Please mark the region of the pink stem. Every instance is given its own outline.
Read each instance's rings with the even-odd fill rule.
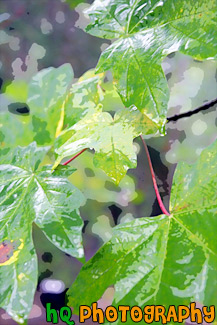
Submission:
[[[68,164],[80,155],[86,150],[88,149],[86,148],[82,150],[77,154],[64,163],[63,164],[63,165],[67,165]]]
[[[159,205],[163,213],[164,214],[169,216],[170,215],[168,211],[166,209],[164,205],[160,196],[156,180],[155,175],[152,164],[149,152],[146,144],[144,140],[140,134],[140,137],[143,143],[146,153],[147,156],[150,169],[153,183],[154,187],[154,188]]]

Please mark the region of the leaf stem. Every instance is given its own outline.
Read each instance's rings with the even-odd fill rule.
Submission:
[[[155,192],[158,202],[159,205],[163,213],[164,214],[169,216],[170,215],[168,211],[166,209],[162,201],[158,188],[155,175],[152,164],[148,148],[141,134],[140,137],[144,146],[145,150],[148,160],[149,166],[151,173],[153,184]]]
[[[88,149],[86,148],[82,150],[74,156],[67,161],[63,163],[63,165],[67,165],[68,164],[80,155],[85,151]]]

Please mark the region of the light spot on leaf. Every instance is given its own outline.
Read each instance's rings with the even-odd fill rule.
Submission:
[[[25,278],[25,274],[24,273],[20,273],[18,276],[18,279],[21,280],[24,278]]]

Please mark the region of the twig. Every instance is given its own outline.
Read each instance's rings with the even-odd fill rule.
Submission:
[[[191,116],[201,111],[207,110],[208,109],[216,104],[217,104],[217,98],[213,100],[209,102],[208,102],[201,106],[195,109],[194,110],[179,114],[172,116],[167,118],[167,122],[173,121],[177,121],[178,119]]]
[[[163,213],[164,214],[169,216],[170,215],[168,211],[166,209],[163,203],[160,195],[159,192],[156,180],[155,175],[152,164],[149,152],[146,144],[144,140],[140,134],[140,137],[143,143],[146,153],[148,160],[149,166],[151,173],[153,183],[154,187],[154,188],[158,202],[159,205]]]
[[[67,165],[68,164],[80,155],[85,151],[88,149],[86,148],[82,150],[77,154],[64,163],[63,164],[63,165]]]

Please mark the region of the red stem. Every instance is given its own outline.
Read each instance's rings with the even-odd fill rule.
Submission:
[[[166,209],[163,203],[160,195],[159,192],[157,184],[155,175],[152,164],[149,152],[146,144],[144,140],[140,134],[140,137],[143,143],[146,153],[147,156],[150,169],[153,183],[154,187],[154,188],[158,202],[159,205],[163,213],[164,214],[169,216],[170,215],[168,211]]]
[[[80,155],[86,150],[88,149],[86,148],[82,150],[77,154],[64,163],[63,164],[63,165],[67,165],[68,164]]]
[[[159,191],[158,189],[156,180],[155,175],[152,164],[149,152],[146,144],[144,140],[140,134],[140,137],[143,143],[146,153],[147,156],[150,169],[153,183],[154,187],[154,188],[159,205],[163,213],[164,214],[169,216],[170,215],[168,211],[166,209],[164,205],[160,196]],[[88,149],[86,148],[82,150],[74,156],[64,163],[63,164],[63,165],[67,165],[68,164],[80,155],[85,151]]]

